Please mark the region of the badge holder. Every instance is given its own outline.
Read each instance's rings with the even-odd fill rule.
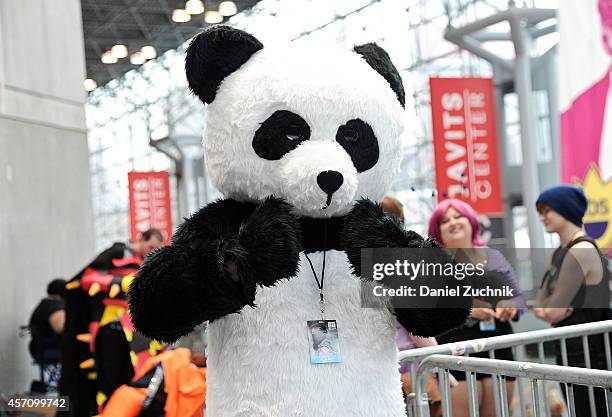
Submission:
[[[308,333],[309,348],[311,364],[318,364],[341,363],[341,359],[339,345],[338,329],[336,320],[325,320],[325,300],[323,287],[325,274],[326,249],[324,249],[322,270],[321,275],[321,280],[319,281],[313,265],[307,255],[305,255],[310,265],[313,275],[318,287],[320,298],[319,303],[321,316],[321,320],[310,320],[306,322]],[[326,227],[324,230],[324,239],[326,242]]]
[[[487,319],[479,321],[479,326],[481,331],[495,331],[496,329],[496,323],[495,318],[491,317]]]

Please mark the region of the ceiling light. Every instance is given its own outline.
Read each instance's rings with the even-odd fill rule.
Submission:
[[[130,57],[130,63],[134,65],[140,65],[144,63],[146,61],[144,57],[141,52],[134,52]]]
[[[236,4],[232,1],[222,1],[219,5],[219,13],[224,16],[232,16],[236,14],[237,13],[237,9]]]
[[[183,9],[174,9],[172,13],[172,20],[175,22],[179,23],[183,23],[187,22],[191,20],[191,15],[186,11]]]
[[[128,56],[128,50],[126,46],[121,44],[116,44],[118,45],[114,45],[111,49],[112,55],[117,58],[124,58]]]
[[[101,61],[105,64],[113,64],[117,62],[118,61],[117,57],[115,57],[111,51],[107,51],[102,54]]]
[[[205,22],[209,24],[214,24],[221,23],[223,20],[223,16],[217,11],[207,11],[204,18]]]
[[[197,15],[203,13],[205,9],[202,0],[188,0],[185,4],[185,11],[191,15]]]
[[[97,88],[97,84],[95,80],[89,78],[84,80],[83,84],[86,91],[92,91]]]
[[[236,14],[237,13],[237,9],[236,4],[232,1],[222,1],[219,5],[219,13],[224,16],[232,16]]]
[[[157,54],[156,49],[152,46],[146,45],[148,46],[143,46],[140,51],[143,58],[149,60],[147,59],[151,59],[156,58]]]

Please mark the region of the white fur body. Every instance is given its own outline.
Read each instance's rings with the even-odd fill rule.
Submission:
[[[256,299],[257,308],[246,307],[238,314],[231,314],[210,324],[209,329],[206,417],[394,417],[405,416],[395,341],[394,317],[388,309],[361,308],[360,299],[360,280],[350,273],[348,261],[344,252],[328,251],[326,255],[326,269],[324,287],[326,301],[325,318],[337,321],[342,364],[310,364],[307,321],[320,319],[318,287],[303,252],[300,257],[300,270],[297,276],[289,280],[285,280],[270,288],[258,288]],[[322,251],[309,255],[319,278],[322,264]]]

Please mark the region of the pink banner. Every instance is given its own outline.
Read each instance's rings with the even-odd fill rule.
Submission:
[[[586,232],[596,240],[600,247],[609,249],[612,245],[612,94],[610,90],[610,74],[612,70],[612,0],[561,0],[558,13],[560,38],[559,51],[560,75],[561,141],[561,164],[562,178],[564,182],[582,185],[589,201],[589,208],[584,220]]]

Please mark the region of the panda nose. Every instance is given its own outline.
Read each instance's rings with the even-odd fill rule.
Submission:
[[[319,186],[328,196],[331,195],[340,188],[343,183],[343,178],[342,174],[336,171],[324,171],[319,173],[317,177],[317,182]]]

